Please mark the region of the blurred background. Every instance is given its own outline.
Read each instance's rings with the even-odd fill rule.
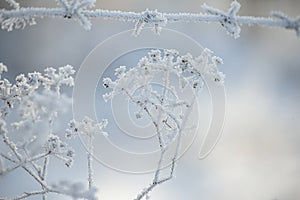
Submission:
[[[228,35],[219,24],[168,23],[167,28],[179,31],[193,38],[203,46],[212,50],[223,59],[224,63],[220,68],[226,75],[225,81],[227,98],[226,105],[226,118],[222,137],[213,152],[205,160],[197,160],[197,153],[200,145],[194,144],[180,161],[176,173],[176,178],[155,189],[151,194],[152,199],[159,200],[171,199],[208,200],[232,199],[253,200],[300,200],[300,62],[300,40],[293,31],[276,28],[253,27],[242,26],[241,38],[235,39]],[[18,74],[34,71],[42,71],[46,66],[59,67],[70,63],[78,70],[86,55],[98,44],[114,34],[133,28],[134,24],[115,21],[94,19],[92,29],[87,31],[75,21],[70,20],[45,18],[41,20],[37,18],[37,25],[27,27],[23,30],[15,30],[11,32],[0,30],[0,61],[7,65],[9,70],[6,76],[11,80]],[[130,175],[114,171],[95,162],[95,183],[98,188],[99,199],[112,200],[121,200],[133,199],[139,191],[150,183],[152,175]],[[96,8],[130,11],[141,11],[147,8],[168,12],[202,12],[201,5],[205,3],[223,10],[228,10],[231,0],[217,0],[213,1],[197,0],[127,0],[123,1],[111,0],[97,0]],[[247,0],[239,0],[242,6],[239,15],[269,16],[270,11],[281,11],[292,17],[300,16],[300,1],[296,0]],[[0,178],[0,196],[15,196],[25,190],[37,188],[28,181],[28,176],[17,171]],[[55,172],[55,176],[50,178],[49,182],[66,177],[73,180],[84,180],[86,176],[85,162],[78,152],[79,159],[75,160],[75,166],[70,170]],[[19,2],[24,6],[42,6],[53,7],[57,4],[53,1],[32,0]],[[81,152],[85,152],[78,140],[75,144]],[[0,1],[0,8],[7,8],[6,2]],[[55,171],[60,168],[54,164],[51,169]]]

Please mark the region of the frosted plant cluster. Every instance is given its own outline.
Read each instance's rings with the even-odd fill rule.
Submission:
[[[6,0],[11,7],[11,9],[0,9],[0,20],[1,28],[8,31],[12,31],[14,29],[22,29],[26,27],[26,25],[32,25],[36,24],[35,18],[54,17],[59,17],[67,19],[71,19],[79,21],[82,26],[86,29],[91,29],[91,18],[110,19],[121,21],[127,21],[135,23],[134,35],[138,35],[146,24],[152,26],[155,33],[160,33],[162,26],[166,26],[168,23],[181,22],[216,22],[221,24],[229,34],[235,38],[239,37],[241,29],[240,27],[242,24],[263,26],[270,27],[279,27],[289,29],[296,31],[298,38],[300,35],[300,17],[293,19],[280,12],[272,12],[270,17],[239,16],[237,13],[241,6],[236,0],[232,1],[230,9],[226,12],[208,6],[204,4],[202,7],[204,9],[205,13],[166,13],[155,10],[147,10],[140,12],[127,12],[115,10],[92,9],[96,0],[56,0],[59,6],[55,8],[35,7],[21,7],[16,0]]]
[[[47,181],[48,167],[52,159],[60,160],[62,163],[62,167],[71,167],[74,161],[75,153],[72,147],[62,138],[62,134],[57,132],[66,128],[58,122],[64,119],[71,108],[71,98],[61,92],[63,87],[72,87],[74,83],[73,76],[75,72],[72,67],[68,65],[57,69],[53,68],[46,68],[43,73],[38,72],[28,73],[27,75],[21,74],[16,77],[14,84],[3,77],[3,72],[7,72],[7,68],[4,64],[0,63],[0,75],[2,75],[0,82],[0,99],[1,103],[0,112],[0,135],[1,139],[0,152],[0,176],[4,175],[20,168],[31,177],[40,186],[40,190],[29,192],[27,191],[16,197],[6,199],[25,199],[32,196],[41,196],[44,200],[49,193],[60,194],[68,196],[74,199],[96,199],[96,188],[91,186],[92,182],[89,180],[89,188],[85,187],[84,183],[73,183],[67,180],[64,180],[49,184]],[[82,134],[92,135],[97,128],[101,133],[106,123],[96,123],[86,118],[81,122],[71,122],[79,126],[77,129]],[[91,163],[89,163],[89,174],[91,174]],[[66,134],[68,135],[71,130],[67,129]],[[0,195],[1,200],[6,198]],[[86,129],[84,124],[87,124]]]
[[[109,136],[105,129],[109,121],[105,119],[97,123],[87,116],[80,121],[70,120],[68,125],[64,126],[59,122],[64,121],[71,107],[71,99],[63,90],[74,85],[74,69],[68,65],[57,69],[53,68],[46,68],[43,73],[37,72],[18,75],[12,83],[2,75],[8,70],[5,65],[0,62],[0,96],[1,102],[0,135],[1,139],[0,154],[0,177],[20,168],[40,186],[34,191],[27,191],[15,197],[0,197],[2,199],[26,199],[31,197],[38,196],[45,200],[49,194],[58,194],[67,196],[73,199],[82,199],[97,200],[97,189],[94,185],[93,170],[93,139],[98,134]],[[103,95],[106,101],[119,94],[123,94],[138,108],[135,113],[136,118],[142,119],[146,114],[150,117],[156,131],[160,156],[151,184],[138,194],[135,199],[150,199],[150,192],[157,186],[173,178],[183,135],[187,132],[186,121],[197,96],[201,90],[205,79],[209,79],[221,86],[224,82],[224,74],[219,72],[217,66],[223,62],[219,57],[214,56],[210,50],[204,49],[200,56],[194,58],[191,54],[181,55],[175,50],[151,50],[148,55],[140,60],[136,67],[128,69],[123,65],[115,70],[116,79],[107,78],[103,79],[103,85],[111,91]],[[47,180],[52,159],[61,160],[61,167],[71,168],[76,157],[76,153],[68,141],[78,135],[88,139],[86,155],[87,173],[87,181],[75,182],[68,180],[59,180],[49,183]],[[170,149],[174,150],[167,176],[162,175],[162,168],[164,164],[164,159]],[[187,87],[191,88],[195,93],[193,100],[189,101],[182,99],[177,90],[182,91]],[[161,78],[163,84],[161,86],[153,85],[151,81],[157,77]],[[65,129],[64,134],[58,131]],[[176,84],[173,77],[177,77]]]
[[[74,85],[74,69],[68,65],[57,69],[49,67],[42,72],[35,72],[18,75],[13,82],[5,78],[4,74],[9,69],[0,62],[0,177],[13,172],[18,169],[29,175],[38,187],[35,191],[27,191],[14,197],[4,197],[0,195],[0,199],[26,199],[37,196],[46,200],[49,194],[63,195],[72,199],[82,199],[97,200],[97,191],[93,179],[93,140],[96,134],[108,135],[104,130],[108,123],[105,119],[97,123],[87,116],[80,121],[70,120],[68,127],[62,135],[61,130],[66,127],[61,124],[66,118],[71,109],[71,99],[63,90]],[[122,66],[116,69],[114,81],[108,77],[103,80],[103,85],[111,91],[103,95],[106,102],[118,95],[124,95],[135,107],[135,117],[142,120],[147,116],[151,121],[155,131],[160,155],[151,183],[136,196],[134,200],[149,199],[151,191],[156,187],[174,177],[176,166],[183,137],[190,130],[187,121],[197,97],[200,93],[206,80],[210,80],[219,85],[224,84],[224,74],[218,70],[218,66],[223,61],[206,48],[199,57],[194,57],[190,54],[181,55],[175,50],[151,50],[147,57],[142,58],[136,66],[132,68]],[[27,26],[35,25],[38,19],[49,17],[63,18],[67,20],[77,20],[86,30],[91,28],[93,18],[106,19],[131,22],[135,23],[133,35],[138,36],[145,26],[152,26],[155,33],[159,34],[164,26],[170,23],[181,22],[187,23],[194,22],[213,22],[221,24],[228,34],[236,38],[240,36],[242,25],[255,25],[267,27],[277,27],[294,30],[300,38],[300,17],[292,18],[281,12],[272,12],[270,17],[239,16],[238,12],[241,6],[237,1],[233,0],[228,11],[223,11],[203,4],[204,13],[167,13],[156,10],[148,10],[137,12],[127,12],[115,10],[94,9],[95,0],[56,0],[57,7],[22,7],[17,0],[5,0],[10,8],[0,8],[0,25],[3,30],[12,31],[16,29],[23,29]],[[71,168],[77,155],[68,140],[82,136],[88,139],[86,156],[87,168],[87,181],[75,182],[68,180],[58,180],[54,183],[48,183],[49,167],[54,159],[61,161],[61,167]],[[196,94],[190,99],[182,98],[182,92],[189,88]],[[171,160],[165,172],[165,166],[166,155],[172,155]],[[153,84],[159,76],[161,85]]]
[[[105,118],[99,123],[97,123],[88,117],[86,117],[80,122],[76,122],[75,120],[71,120],[69,124],[69,128],[66,131],[66,137],[69,138],[73,136],[78,136],[78,134],[80,134],[86,137],[88,137],[87,156],[88,174],[88,183],[89,189],[92,189],[93,181],[93,171],[92,167],[93,153],[93,140],[95,136],[95,134],[101,134],[108,137],[108,133],[103,130],[106,126],[107,126],[108,122]]]
[[[128,69],[124,65],[115,70],[115,81],[108,77],[103,79],[103,86],[110,89],[111,91],[103,95],[105,101],[112,99],[117,95],[124,95],[137,108],[135,114],[136,118],[141,119],[145,116],[151,119],[157,138],[160,156],[154,176],[151,184],[138,194],[135,200],[139,200],[144,198],[148,199],[151,191],[157,186],[173,178],[175,171],[176,163],[178,159],[183,136],[189,129],[186,124],[188,118],[194,103],[204,84],[205,80],[209,79],[221,86],[224,82],[224,74],[218,70],[218,65],[223,63],[220,57],[214,56],[212,50],[204,49],[200,56],[194,58],[190,53],[182,56],[175,50],[151,50],[146,57],[143,57],[135,67]],[[168,167],[170,172],[164,177],[161,173],[166,154],[170,151],[172,156],[171,162]],[[185,99],[180,91],[187,89],[188,87],[192,89],[194,94],[189,98],[190,100]],[[160,83],[158,86],[157,81]]]

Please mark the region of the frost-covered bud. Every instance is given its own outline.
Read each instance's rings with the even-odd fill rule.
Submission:
[[[101,129],[105,128],[108,124],[108,120],[106,119],[102,119],[102,120],[99,124],[98,122],[98,127]]]
[[[69,152],[70,153],[69,151],[74,151],[71,149],[67,149],[67,145],[61,141],[61,138],[60,140],[59,136],[52,134],[51,134],[48,136],[47,145],[46,147],[48,151],[56,153],[64,153],[65,155]]]
[[[199,85],[199,80],[194,80],[192,85],[195,90]]]
[[[21,74],[17,76],[16,79],[16,85],[18,88],[19,89],[19,93],[23,95],[27,95],[29,92],[30,91],[36,89],[34,88],[28,84],[28,78],[23,74]]]
[[[197,94],[198,94],[202,91],[204,84],[203,80],[200,78],[198,79],[196,79],[192,81],[192,86],[196,93]],[[189,107],[189,105],[185,105],[188,107]]]
[[[73,120],[70,120],[69,124],[68,122],[68,125],[70,129],[66,129],[65,134],[66,138],[71,138],[72,135],[77,135],[78,133],[78,127],[76,126],[76,122],[73,118]]]
[[[39,87],[39,86],[42,82],[43,78],[41,74],[42,73],[36,72],[32,72],[34,73],[28,73],[28,83],[29,85],[34,87],[35,88]]]
[[[141,119],[142,118],[142,114],[139,110],[139,112],[135,112],[135,116],[137,119]]]
[[[115,84],[110,78],[104,78],[103,81],[103,86],[106,88],[112,88],[116,85]]]
[[[16,80],[17,84],[20,83],[26,83],[27,81],[27,79],[24,74],[21,74],[17,76],[15,80]]]
[[[74,160],[72,159],[68,159],[65,164],[66,166],[70,168],[73,164]]]
[[[67,149],[66,156],[70,157],[74,157],[75,152],[74,151],[73,149],[69,149],[68,151]]]
[[[186,55],[179,57],[179,61],[181,70],[184,71],[188,68],[190,67],[191,63],[191,62],[193,58],[191,54],[186,54]]]
[[[64,162],[67,167],[71,167],[71,166],[73,163],[73,158],[75,154],[74,150],[73,149],[68,147],[67,144],[63,143],[57,135],[51,134],[48,136],[48,140],[46,144],[46,148],[49,153],[56,155]]]
[[[223,83],[224,85],[225,74],[221,72],[216,72],[213,76],[213,81],[217,82],[217,83],[222,85]]]
[[[181,62],[186,63],[188,62],[189,64],[191,62],[193,58],[191,54],[187,53],[189,54],[187,54],[183,56],[181,56]]]
[[[74,66],[68,65],[64,66],[59,68],[59,72],[60,74],[64,74],[66,78],[67,77],[70,75],[74,74],[75,72],[74,68],[72,67]]]
[[[59,76],[61,77],[60,84],[64,84],[68,86],[73,86],[74,84],[74,80],[72,76],[75,72],[75,71],[71,65],[65,65],[67,66],[60,67],[58,71]]]
[[[115,69],[115,75],[119,78],[123,77],[124,73],[125,75],[126,70],[126,66],[120,66],[120,67]]]
[[[215,56],[212,57],[212,61],[215,65],[219,65],[224,63],[223,62],[222,58]]]
[[[71,120],[68,125],[71,129],[74,129],[75,127],[75,120]]]
[[[57,151],[60,146],[61,146],[61,142],[58,136],[56,135],[51,134],[50,136],[49,134],[47,148],[50,152]]]
[[[69,137],[70,139],[72,135],[72,131],[70,129],[66,129],[65,133],[65,137],[69,139]]]
[[[148,53],[150,61],[152,61],[154,63],[159,61],[163,58],[161,58],[161,54],[160,50],[156,49],[158,50],[152,50]]]
[[[149,62],[147,58],[145,57],[144,57],[140,59],[138,65],[136,66],[144,68],[145,66],[149,64]]]

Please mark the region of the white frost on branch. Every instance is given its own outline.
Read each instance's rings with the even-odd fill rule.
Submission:
[[[36,72],[28,73],[27,75],[21,74],[16,77],[14,84],[5,78],[0,77],[0,135],[1,139],[0,160],[0,177],[15,170],[20,168],[32,178],[39,185],[41,189],[36,191],[24,191],[24,193],[14,198],[5,198],[0,195],[0,199],[12,199],[16,200],[25,199],[35,196],[39,196],[46,200],[48,193],[68,196],[74,199],[80,199],[97,200],[96,189],[88,182],[88,189],[85,189],[83,183],[71,183],[65,180],[51,186],[47,182],[48,166],[51,159],[54,158],[60,160],[68,167],[72,166],[75,155],[74,150],[65,142],[61,139],[56,131],[61,125],[58,121],[62,119],[67,112],[71,110],[71,98],[64,94],[61,90],[62,85],[73,87],[74,81],[73,76],[75,72],[71,66],[68,65],[57,69],[51,68],[44,69],[44,73]],[[86,120],[82,120],[88,124],[87,128],[90,132],[94,131],[92,122]],[[8,70],[6,66],[0,63],[0,75]],[[92,170],[91,164],[89,170],[89,175]],[[99,128],[105,126],[104,122]]]
[[[124,66],[115,69],[115,81],[108,77],[103,79],[103,86],[111,91],[103,95],[104,100],[107,101],[120,94],[125,96],[132,103],[138,108],[135,114],[136,118],[140,119],[144,116],[148,116],[154,126],[160,152],[160,157],[157,163],[157,167],[152,182],[137,195],[134,200],[149,199],[149,193],[156,187],[171,179],[175,176],[175,170],[183,135],[188,132],[186,124],[197,95],[201,90],[204,84],[204,79],[211,79],[218,85],[224,84],[224,75],[218,69],[218,65],[222,64],[221,58],[215,56],[211,50],[204,49],[200,56],[194,58],[191,54],[180,56],[176,50],[151,50],[148,55],[142,58],[135,67],[128,69]],[[171,151],[170,165],[168,165],[168,172],[167,176],[163,176],[161,172],[166,158],[166,154]],[[189,87],[193,92],[193,97],[189,97],[188,100],[183,97],[182,92]],[[159,80],[160,82],[159,87],[153,84]],[[171,150],[172,143],[175,149]]]
[[[26,8],[15,6],[10,10],[4,9],[0,9],[0,20],[1,28],[8,31],[12,31],[14,29],[23,29],[27,24],[31,25],[35,24],[35,18],[54,17],[62,17],[68,19],[74,19],[80,22],[86,30],[91,28],[91,18],[109,19],[121,21],[127,21],[135,23],[134,35],[138,35],[146,24],[154,27],[154,32],[159,34],[161,27],[173,22],[218,22],[224,27],[229,34],[236,38],[239,37],[240,31],[240,25],[244,24],[271,27],[280,27],[288,29],[295,30],[299,37],[300,17],[299,17],[294,20],[284,14],[274,14],[266,18],[262,17],[242,16],[238,16],[237,13],[240,8],[240,4],[236,1],[232,2],[229,11],[225,12],[209,6],[205,5],[202,6],[206,13],[166,13],[162,12],[146,10],[142,12],[126,12],[114,10],[92,9],[88,9],[94,6],[95,0],[57,0],[59,7],[57,8],[32,7]],[[14,0],[6,0],[14,5],[16,4]]]

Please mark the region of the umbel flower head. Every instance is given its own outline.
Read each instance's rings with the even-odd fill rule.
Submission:
[[[164,147],[171,143],[177,136],[183,125],[189,108],[193,106],[195,97],[201,92],[206,80],[210,80],[217,85],[222,85],[224,82],[224,74],[218,70],[218,65],[222,64],[222,59],[214,55],[212,51],[204,49],[199,57],[194,57],[190,54],[180,55],[178,51],[174,50],[163,50],[155,49],[148,52],[148,55],[142,58],[135,67],[129,68],[125,66],[121,66],[115,70],[115,81],[108,77],[103,79],[103,86],[111,91],[103,95],[104,100],[107,101],[118,95],[124,96],[131,103],[137,108],[134,114],[136,118],[140,120],[145,116],[149,116],[153,124],[160,133],[160,145]],[[188,90],[192,96],[184,95]]]
[[[136,67],[127,70],[126,66],[121,66],[115,70],[116,80],[113,81],[112,79],[108,77],[103,79],[103,87],[112,89],[112,91],[103,95],[104,100],[106,101],[112,98],[116,95],[125,91],[125,88],[137,88],[141,86],[149,84],[154,76],[157,74],[168,71],[174,73],[179,77],[181,77],[181,85],[183,89],[188,83],[196,90],[198,90],[204,85],[203,80],[208,79],[213,80],[217,84],[224,84],[225,75],[218,70],[218,65],[223,64],[222,59],[214,55],[212,51],[208,49],[204,49],[199,57],[194,57],[190,54],[180,55],[178,51],[172,49],[170,50],[159,50],[158,49],[149,51],[148,56],[141,58]]]

